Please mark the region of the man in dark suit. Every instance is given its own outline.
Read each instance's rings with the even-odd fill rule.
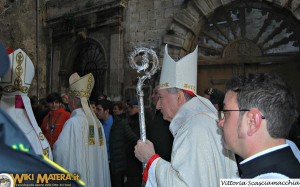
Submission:
[[[224,130],[224,146],[245,159],[238,164],[241,171],[241,178],[263,178],[267,179],[276,178],[300,178],[300,164],[294,155],[290,147],[286,142],[286,138],[290,130],[291,126],[295,121],[298,115],[296,99],[294,93],[280,77],[273,74],[264,73],[260,74],[251,74],[233,78],[227,82],[226,87],[227,91],[225,96],[224,103],[223,117],[219,122],[219,126]]]

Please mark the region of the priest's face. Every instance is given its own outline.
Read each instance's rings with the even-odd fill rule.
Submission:
[[[240,115],[241,111],[238,111],[239,109],[237,101],[237,93],[232,91],[228,91],[225,96],[224,103],[224,115],[220,121],[219,121],[218,125],[222,130],[223,128],[224,147],[232,151],[241,156],[242,155],[241,148],[244,148],[243,143],[245,139],[247,131],[246,130],[245,124],[247,123],[244,117],[246,115]]]
[[[181,105],[178,102],[178,93],[169,93],[167,89],[162,89],[158,90],[159,99],[156,106],[156,109],[161,110],[164,119],[168,121],[171,121],[176,114],[179,109]]]

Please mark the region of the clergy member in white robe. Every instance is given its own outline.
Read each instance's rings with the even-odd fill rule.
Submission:
[[[171,163],[160,158],[155,160],[151,166],[149,172],[149,177],[146,186],[201,186],[205,186],[215,187],[219,186],[219,179],[232,178],[238,178],[237,167],[233,153],[223,148],[220,132],[216,124],[217,118],[216,111],[212,112],[214,109],[210,102],[206,99],[199,97],[194,97],[182,106],[176,114],[170,125],[170,130],[175,138],[174,141],[172,151]],[[150,183],[155,183],[155,185],[150,185]]]
[[[146,183],[146,187],[155,187],[159,186],[168,187],[186,186],[193,187],[218,187],[221,179],[238,177],[238,172],[234,154],[223,147],[221,130],[217,127],[218,118],[217,111],[210,101],[202,97],[196,95],[197,81],[197,62],[198,52],[197,47],[194,52],[186,56],[175,62],[168,54],[166,45],[160,80],[159,96],[159,100],[157,104],[157,109],[161,109],[164,119],[171,122],[169,128],[174,137],[174,139],[171,156],[171,162],[165,161],[156,154],[152,143],[148,141],[145,143],[139,140],[135,148],[135,156],[142,162],[147,163],[144,173],[143,179]]]
[[[17,49],[9,55],[10,62],[10,68],[3,77],[0,82],[0,85],[3,89],[3,94],[0,103],[0,107],[10,115],[21,129],[28,139],[31,144],[33,148],[35,153],[40,155],[45,154],[49,159],[53,160],[52,152],[49,144],[36,121],[32,108],[30,100],[27,94],[29,90],[31,83],[33,79],[35,70],[32,62],[25,52],[21,49]]]
[[[54,145],[54,160],[72,173],[78,173],[81,179],[85,182],[87,187],[111,187],[110,179],[110,175],[105,140],[104,132],[101,124],[92,111],[88,104],[88,99],[93,88],[94,84],[94,79],[91,73],[81,77],[76,73],[71,75],[69,81],[70,85],[69,106],[72,111],[70,119],[66,122],[62,131]]]

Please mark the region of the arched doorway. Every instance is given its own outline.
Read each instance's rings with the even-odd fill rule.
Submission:
[[[83,42],[77,45],[76,49],[77,53],[75,56],[74,61],[73,68],[74,72],[76,72],[81,76],[86,75],[84,74],[92,73],[94,77],[95,81],[95,83],[90,99],[92,100],[96,100],[98,95],[104,92],[105,88],[106,77],[107,77],[108,64],[104,54],[103,48],[99,45],[99,43],[94,40],[90,39],[88,39]]]
[[[198,41],[200,52],[199,62],[200,68],[205,69],[209,78],[210,83],[214,86],[222,85],[226,80],[232,76],[253,72],[263,72],[278,71],[275,69],[285,68],[293,63],[298,63],[300,58],[299,42],[300,38],[299,29],[300,31],[300,25],[289,11],[281,9],[280,10],[268,3],[257,2],[253,1],[236,1],[226,6],[217,8],[212,16],[206,17]]]
[[[300,18],[298,10],[300,6],[294,1],[287,1],[247,0],[219,1],[201,0],[190,0],[185,2],[185,6],[175,15],[172,23],[167,33],[164,37],[164,43],[169,44],[169,53],[174,58],[179,58],[193,50],[196,45],[199,45],[198,73],[198,94],[202,95],[204,90],[208,87],[215,87],[223,90],[225,81],[233,76],[246,73],[255,72],[275,72],[285,79],[295,91],[299,102],[300,102],[300,87],[298,81],[300,78],[300,53],[299,49],[300,31]]]

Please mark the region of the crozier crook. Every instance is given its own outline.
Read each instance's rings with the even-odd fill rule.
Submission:
[[[138,98],[139,114],[140,137],[140,139],[144,142],[146,142],[146,136],[145,119],[144,106],[144,102],[143,98],[144,94],[142,88],[146,79],[150,79],[152,75],[154,75],[159,67],[159,63],[158,58],[156,54],[152,49],[144,48],[137,48],[132,52],[131,52],[129,56],[129,60],[130,66],[134,69],[136,69],[138,73],[142,73],[145,74],[141,77],[138,77],[138,81],[136,89]]]

